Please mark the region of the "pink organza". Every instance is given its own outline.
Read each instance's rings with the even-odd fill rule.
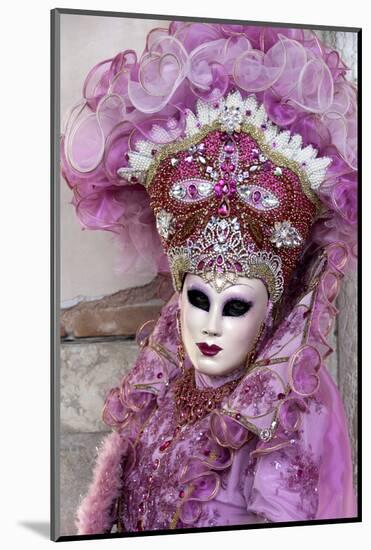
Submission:
[[[320,474],[320,480],[318,489],[319,503],[316,518],[323,519],[355,517],[357,513],[357,508],[353,486],[352,465],[352,456],[348,432],[348,425],[343,404],[339,396],[338,391],[330,375],[326,369],[322,368],[320,379],[319,397],[330,410],[327,429],[324,435],[326,442]]]
[[[254,92],[274,123],[302,136],[304,145],[312,144],[321,155],[330,156],[333,162],[319,191],[320,198],[328,207],[328,212],[316,223],[309,243],[321,245],[340,240],[346,243],[351,259],[349,266],[354,264],[357,223],[357,89],[346,77],[349,70],[336,52],[321,42],[314,32],[301,29],[286,29],[238,25],[171,22],[169,29],[155,28],[148,35],[141,57],[129,49],[97,64],[88,74],[83,89],[83,99],[70,112],[65,121],[61,142],[62,173],[73,192],[73,204],[83,228],[111,231],[123,245],[121,267],[136,272],[168,271],[169,267],[160,247],[154,220],[146,194],[135,181],[129,182],[117,174],[118,168],[128,166],[127,154],[141,137],[156,143],[168,143],[184,136],[184,114],[190,109],[194,111],[198,97],[213,103],[232,89],[238,89],[243,97]],[[136,204],[135,215],[128,211],[128,203]]]

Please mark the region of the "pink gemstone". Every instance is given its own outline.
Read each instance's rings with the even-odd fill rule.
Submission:
[[[234,152],[234,147],[233,142],[229,141],[224,147],[224,151],[228,154],[230,154]]]
[[[235,170],[235,166],[232,162],[229,166],[229,171],[232,172]]]
[[[159,372],[157,375],[158,380],[159,379],[163,377],[163,373]]]
[[[260,201],[261,197],[261,192],[259,190],[255,190],[257,191],[254,191],[253,196],[253,198],[252,196],[254,202],[256,203]]]
[[[229,186],[228,184],[224,184],[222,188],[223,193],[228,193],[229,191]]]
[[[218,182],[214,187],[214,191],[217,197],[220,198],[221,198],[222,194],[221,187]]]
[[[185,493],[184,492],[182,489],[179,493],[179,497],[182,498],[183,498]]]
[[[229,212],[229,208],[227,203],[223,201],[221,205],[219,206],[218,211],[219,215],[223,217],[228,216]]]
[[[239,413],[237,413],[235,417],[238,421],[241,417],[241,414]]]
[[[226,161],[221,164],[221,167],[222,171],[226,171],[229,170],[229,162],[227,158]]]
[[[217,264],[220,265],[222,264],[223,260],[222,256],[219,255],[217,258]]]
[[[171,440],[169,440],[165,441],[160,447],[159,449],[162,453],[163,452],[170,446],[171,442]]]
[[[198,195],[198,191],[196,186],[194,184],[190,184],[188,188],[188,194],[193,198],[197,196]]]

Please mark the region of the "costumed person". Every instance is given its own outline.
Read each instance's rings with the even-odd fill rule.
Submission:
[[[171,22],[169,29],[153,29],[139,61],[134,51],[125,51],[93,68],[85,81],[83,102],[71,112],[62,137],[62,172],[72,191],[78,216],[84,228],[113,230],[122,243],[124,257],[131,269],[170,271],[175,292],[155,322],[145,325],[137,336],[141,347],[136,363],[106,398],[102,418],[113,431],[101,442],[89,489],[75,513],[78,534],[110,533],[116,524],[119,532],[145,531],[353,517],[357,514],[352,478],[352,463],[348,429],[342,399],[324,363],[333,349],[326,340],[337,312],[335,301],[342,277],[356,256],[356,87],[345,78],[348,69],[338,56],[311,31],[237,25]]]

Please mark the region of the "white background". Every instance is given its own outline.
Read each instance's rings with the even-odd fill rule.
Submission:
[[[329,2],[312,0],[296,2],[280,1],[217,3],[213,0],[190,0],[186,2],[137,0],[131,4],[126,2],[94,0],[57,4],[40,0],[36,2],[7,2],[1,6],[1,133],[3,154],[1,164],[1,285],[3,298],[1,302],[1,371],[2,439],[0,464],[1,544],[4,549],[23,548],[38,549],[55,543],[48,540],[50,455],[49,424],[50,349],[49,344],[50,319],[49,278],[49,203],[50,197],[49,118],[50,8],[59,7],[208,17],[235,18],[245,20],[364,27],[364,66],[370,65],[368,53],[371,49],[368,33],[370,18],[366,15],[367,3],[361,0]],[[112,547],[166,549],[176,544],[179,548],[193,547],[224,548],[293,548],[303,550],[316,548],[357,549],[367,547],[366,536],[370,537],[370,452],[369,437],[370,401],[368,394],[370,383],[369,344],[367,314],[370,310],[369,291],[370,267],[367,249],[369,227],[367,206],[370,202],[370,174],[368,168],[369,142],[365,140],[364,153],[363,197],[365,222],[363,230],[365,246],[363,260],[364,286],[363,303],[364,317],[363,330],[365,344],[363,366],[364,408],[363,415],[363,451],[364,523],[166,536],[125,539],[67,542],[68,548],[103,548]],[[370,110],[369,74],[364,68],[363,111],[364,127],[368,126]]]

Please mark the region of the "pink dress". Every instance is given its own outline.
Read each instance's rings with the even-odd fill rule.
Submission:
[[[325,339],[326,333],[324,319],[329,320],[335,313],[332,305],[338,290],[329,274],[339,273],[339,250],[328,248],[326,259],[318,262],[306,290],[270,338],[263,345],[252,368],[219,407],[193,424],[178,427],[173,385],[181,375],[176,355],[177,337],[175,318],[178,305],[175,296],[165,307],[147,343],[142,349],[133,368],[118,387],[112,389],[106,401],[103,418],[114,430],[102,443],[88,493],[77,511],[76,522],[79,534],[108,533],[118,518],[124,531],[148,531],[260,523],[355,517],[357,513],[352,480],[352,465],[347,423],[340,395],[323,362],[331,351]],[[195,383],[198,388],[217,387],[242,374],[238,373],[216,379],[195,372]],[[184,367],[194,369],[187,361]]]

